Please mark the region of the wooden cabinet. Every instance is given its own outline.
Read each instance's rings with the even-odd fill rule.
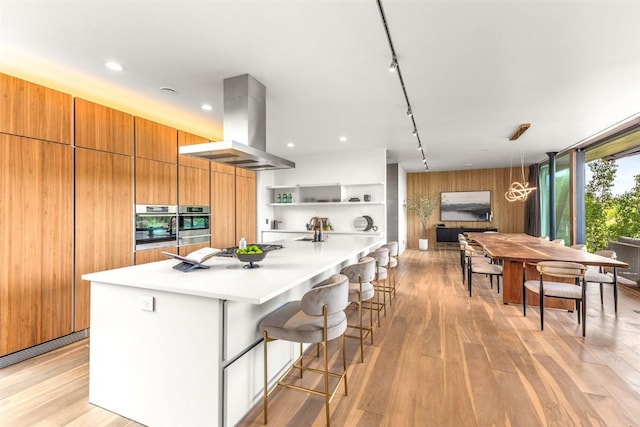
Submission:
[[[200,249],[209,247],[211,246],[210,242],[205,242],[207,243],[201,243],[190,245],[183,246],[179,247],[178,254],[182,256],[186,256],[190,253]]]
[[[74,123],[75,133],[75,146],[89,148],[102,151],[133,156],[133,116],[107,107],[75,97],[75,119]]]
[[[138,117],[135,117],[135,153],[136,157],[177,164],[177,129]]]
[[[0,73],[0,133],[4,133],[66,144],[71,144],[72,138],[72,99],[69,95],[7,75]]]
[[[0,230],[0,356],[30,347],[68,334],[72,332],[72,307],[73,189],[73,153],[70,145],[47,142],[4,134],[0,134],[0,215],[4,224]]]
[[[238,241],[241,237],[245,237],[248,243],[252,243],[257,241],[256,221],[256,176],[254,171],[249,171],[244,169],[236,168],[236,197],[235,208],[236,230],[235,240]]]
[[[217,163],[211,163],[211,231],[212,237],[211,242],[211,246],[219,248],[225,248],[235,246],[237,243],[235,236],[235,168]]]
[[[75,216],[76,220],[75,245],[75,331],[89,328],[90,283],[81,279],[82,274],[133,265],[133,232],[132,228],[133,208],[133,158],[129,156],[77,148],[75,165],[76,193]]]
[[[177,247],[171,246],[172,247],[167,247],[145,250],[135,252],[135,265],[170,259],[168,257],[162,254],[162,252],[177,253]]]
[[[146,204],[177,205],[177,165],[173,164],[141,158],[136,158],[135,163],[135,195],[136,204]]]
[[[210,168],[210,161],[205,159],[200,159],[195,157],[183,155],[179,155],[178,161],[180,165],[197,168],[209,170]],[[207,138],[195,135],[179,130],[178,133],[178,146],[191,145],[209,142]]]
[[[210,175],[209,170],[183,166],[179,166],[179,170],[178,183],[179,183],[178,194],[179,205],[187,205],[210,206]]]

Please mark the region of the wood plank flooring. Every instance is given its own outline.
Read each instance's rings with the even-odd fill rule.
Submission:
[[[365,362],[360,364],[357,340],[347,340],[348,374],[348,396],[339,390],[331,406],[332,426],[640,426],[640,290],[621,286],[618,316],[613,314],[612,289],[605,287],[605,305],[600,307],[598,286],[590,286],[588,294],[587,336],[583,339],[574,313],[556,310],[545,311],[545,331],[539,331],[539,310],[531,307],[525,319],[519,305],[503,305],[501,297],[485,278],[474,279],[474,296],[470,299],[461,281],[458,252],[454,250],[431,250],[424,252],[410,250],[401,255],[398,279],[398,294],[381,325],[374,333],[374,345],[365,344]],[[88,403],[88,341],[82,341],[22,363],[0,370],[0,426],[133,426],[137,424]],[[325,424],[323,398],[279,387],[270,397],[269,426],[321,426]],[[245,427],[262,425],[262,407],[258,404],[239,425]],[[338,339],[330,344],[332,363],[337,363],[339,344]]]

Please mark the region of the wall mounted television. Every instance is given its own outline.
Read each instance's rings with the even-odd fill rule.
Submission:
[[[441,192],[440,216],[441,221],[489,221],[491,218],[491,191],[467,191],[463,192]]]

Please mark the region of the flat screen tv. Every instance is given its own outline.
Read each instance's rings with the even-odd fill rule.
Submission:
[[[467,192],[441,192],[441,221],[489,221],[491,214],[491,191],[469,191]]]

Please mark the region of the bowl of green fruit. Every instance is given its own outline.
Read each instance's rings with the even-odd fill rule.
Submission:
[[[258,245],[249,245],[244,249],[237,249],[235,253],[236,257],[242,262],[249,263],[242,267],[246,268],[258,268],[261,266],[255,263],[264,259],[267,253],[261,249]]]

